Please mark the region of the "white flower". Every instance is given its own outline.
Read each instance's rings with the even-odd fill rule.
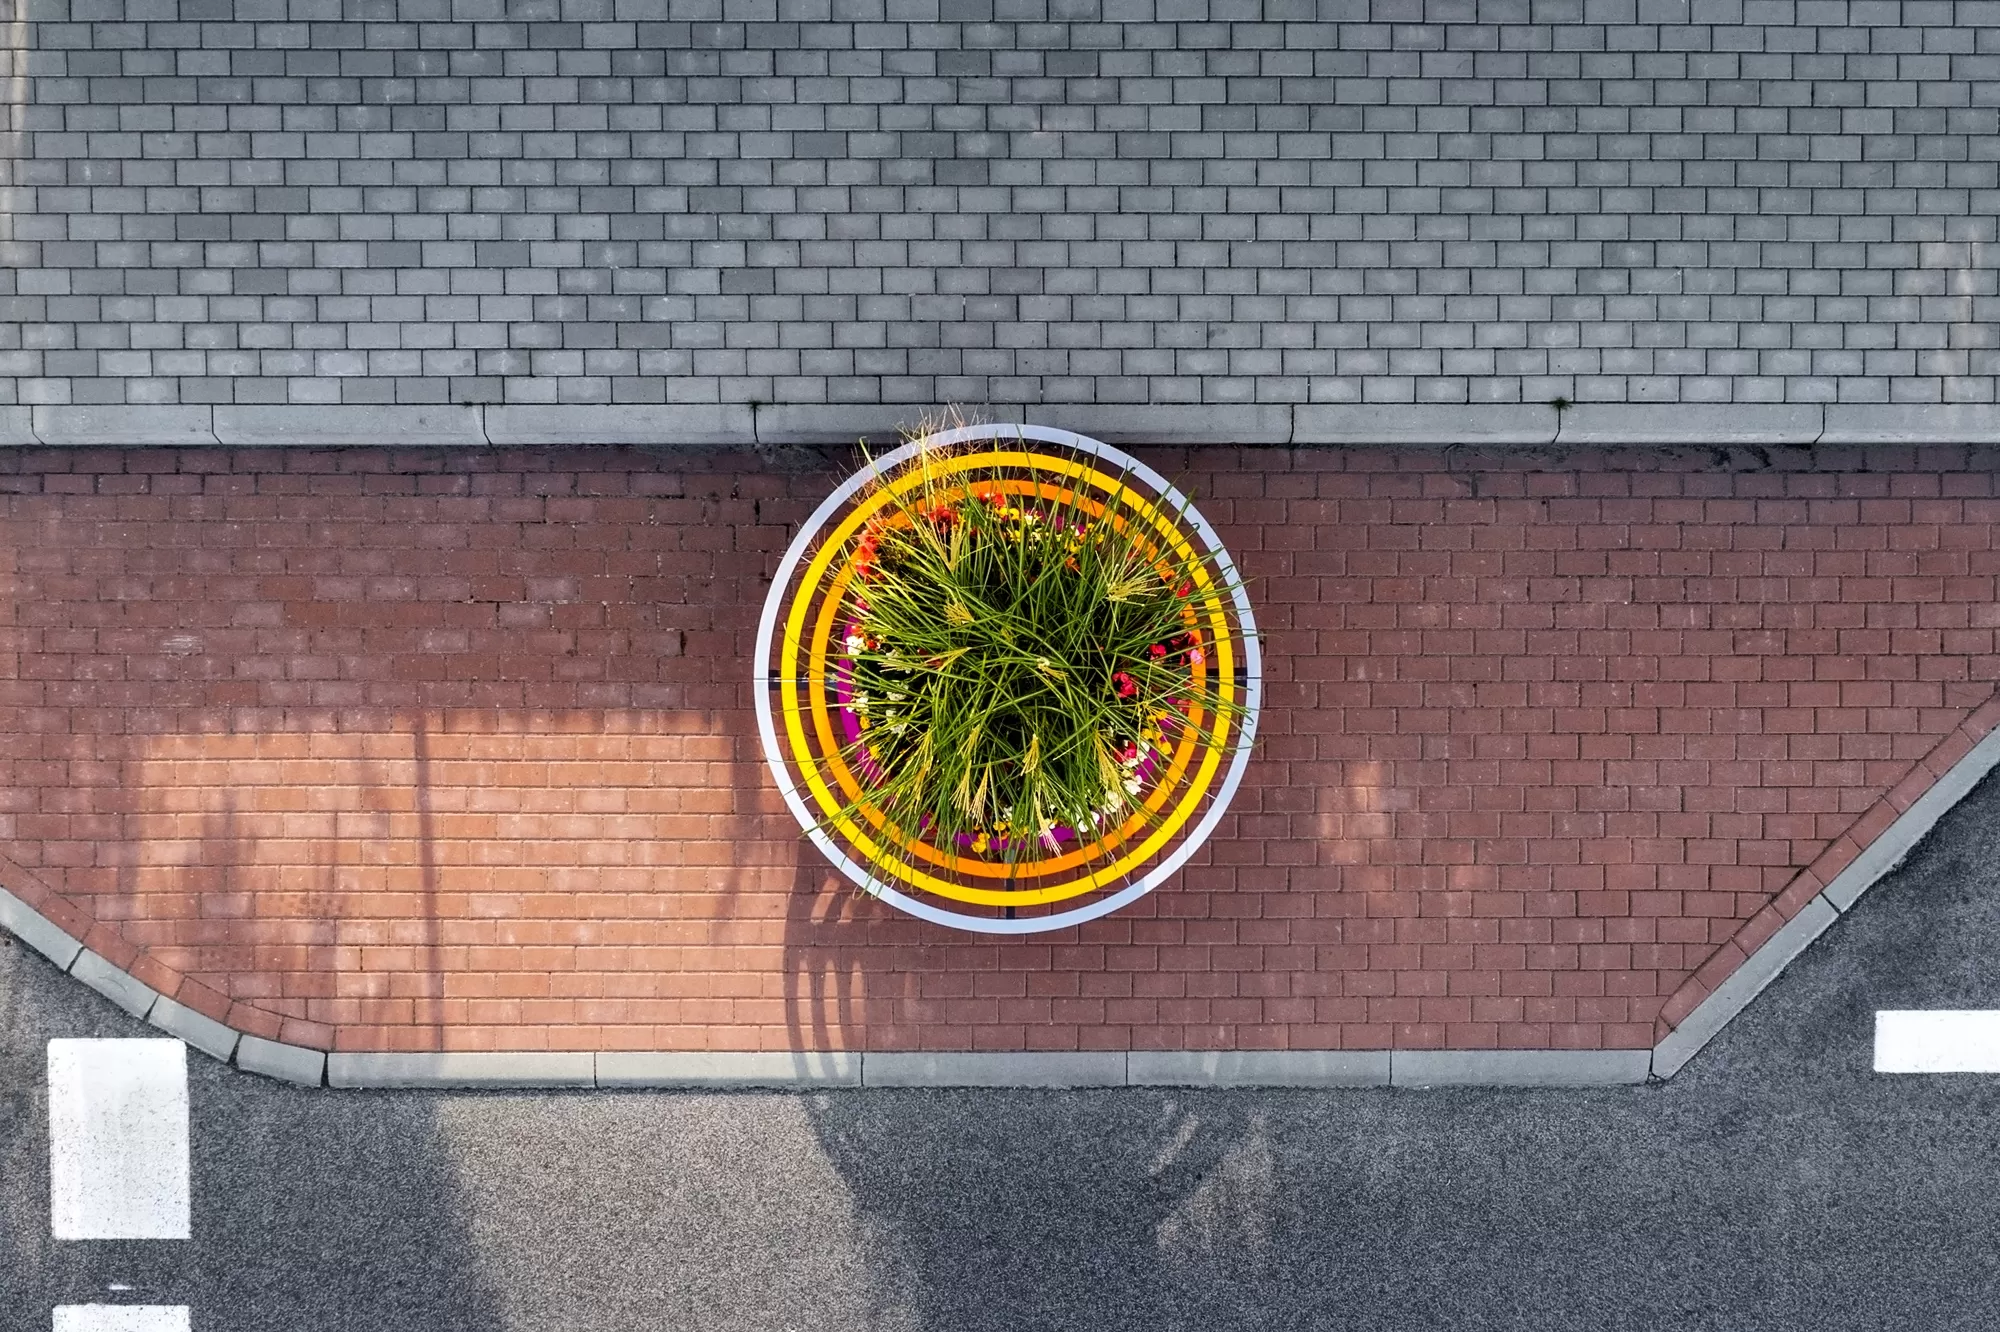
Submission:
[[[847,635],[844,641],[844,645],[848,654],[857,654],[865,650],[866,640],[860,633],[856,632]]]

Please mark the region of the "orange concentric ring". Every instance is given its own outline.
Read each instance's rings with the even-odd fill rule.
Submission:
[[[839,868],[867,890],[927,919],[991,933],[1053,928],[1101,914],[1146,891],[1182,862],[1211,830],[1239,781],[1253,735],[1261,687],[1260,656],[1247,598],[1213,529],[1151,469],[1096,441],[1044,427],[968,427],[908,444],[835,492],[795,540],[768,598],[759,634],[757,707],[767,758],[794,815]],[[1204,594],[1200,625],[1210,647],[1207,659],[1194,667],[1196,688],[1211,687],[1222,706],[1215,713],[1193,708],[1135,812],[1115,828],[1075,835],[1075,844],[1005,862],[973,856],[898,827],[865,799],[866,785],[850,767],[836,733],[832,641],[855,584],[855,535],[920,485],[963,496],[974,483],[1010,494],[1073,498],[1083,508],[1136,524],[1147,548]]]

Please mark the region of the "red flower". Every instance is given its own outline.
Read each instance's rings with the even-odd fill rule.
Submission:
[[[1114,674],[1112,682],[1118,697],[1122,699],[1127,699],[1135,697],[1138,691],[1137,683],[1132,676],[1125,672],[1121,671]]]
[[[1191,594],[1192,588],[1191,582],[1184,581],[1176,590],[1175,596],[1182,598],[1186,598]]]
[[[1151,646],[1150,651],[1152,657],[1156,659],[1164,658],[1167,652],[1165,645],[1156,643]]]
[[[858,542],[853,563],[857,575],[866,581],[880,576],[879,561],[879,546],[885,530],[878,522],[870,522],[864,529]]]

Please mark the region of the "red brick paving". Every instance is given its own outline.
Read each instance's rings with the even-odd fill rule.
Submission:
[[[22,451],[0,455],[0,881],[158,988],[250,1032],[336,1048],[1622,1047],[1650,1045],[1995,721],[1997,453],[1951,448],[1761,453],[1147,452],[1193,491],[1251,576],[1271,661],[1262,750],[1233,814],[1180,880],[1110,920],[1021,942],[957,937],[856,898],[799,839],[765,777],[748,706],[749,652],[768,570],[833,471],[783,472],[746,455],[587,449],[493,452]]]

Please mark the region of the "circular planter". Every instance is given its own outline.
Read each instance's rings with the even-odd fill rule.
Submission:
[[[1261,701],[1261,656],[1252,610],[1234,565],[1210,524],[1157,472],[1117,449],[1071,432],[1029,425],[981,425],[939,432],[886,453],[837,487],[803,525],[781,561],[764,604],[756,644],[754,697],[762,747],[783,798],[810,840],[858,887],[912,915],[945,926],[991,934],[1022,934],[1063,928],[1102,916],[1141,897],[1180,868],[1215,828],[1237,789],[1251,753]],[[901,830],[866,802],[868,756],[841,663],[841,641],[854,614],[861,533],[917,474],[904,466],[928,451],[930,484],[962,485],[1029,497],[1054,485],[1082,506],[1114,501],[1149,550],[1193,586],[1217,593],[1204,599],[1198,629],[1207,649],[1203,682],[1227,707],[1193,712],[1139,773],[1142,809],[1114,827],[1062,828],[1047,843],[1017,844],[1005,860],[974,855],[962,838],[934,846],[919,830]]]

